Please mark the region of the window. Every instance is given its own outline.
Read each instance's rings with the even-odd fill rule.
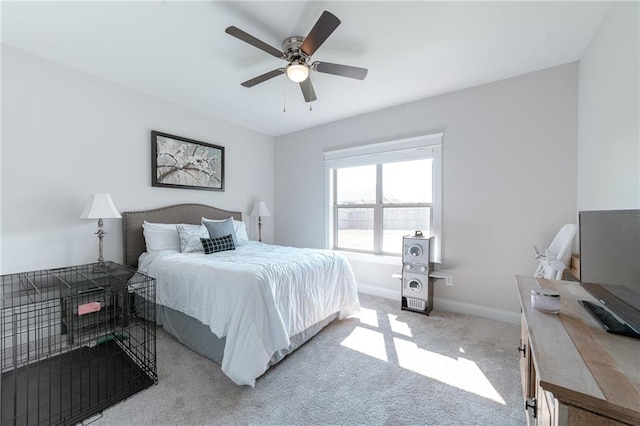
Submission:
[[[403,236],[420,229],[426,235],[434,235],[434,261],[440,261],[441,157],[441,134],[335,151],[325,152],[328,191],[328,247],[340,250],[389,255],[401,255]]]

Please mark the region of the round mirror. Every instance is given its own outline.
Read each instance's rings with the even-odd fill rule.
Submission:
[[[409,249],[410,256],[417,257],[421,256],[422,252],[422,248],[418,245],[412,245]]]

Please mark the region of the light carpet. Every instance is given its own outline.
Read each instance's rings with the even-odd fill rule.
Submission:
[[[240,424],[285,425],[525,425],[517,350],[520,332],[518,326],[466,315],[435,311],[428,316],[401,310],[397,301],[361,294],[362,313],[348,319],[334,322],[308,342],[258,379],[255,388],[236,385],[222,373],[218,365],[188,349],[159,327],[156,334],[159,383],[104,411],[103,417],[93,422],[96,426],[119,425],[228,425]]]

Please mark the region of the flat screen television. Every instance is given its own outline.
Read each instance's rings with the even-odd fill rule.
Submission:
[[[582,286],[612,312],[638,333],[640,333],[640,210],[609,210],[607,211],[581,211],[579,215],[580,279]]]

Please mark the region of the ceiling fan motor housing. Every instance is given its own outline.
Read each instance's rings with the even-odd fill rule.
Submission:
[[[285,39],[282,43],[282,48],[284,53],[285,59],[289,62],[298,61],[298,63],[306,64],[306,63],[309,58],[300,48],[305,39],[304,37],[298,36],[293,36]]]

